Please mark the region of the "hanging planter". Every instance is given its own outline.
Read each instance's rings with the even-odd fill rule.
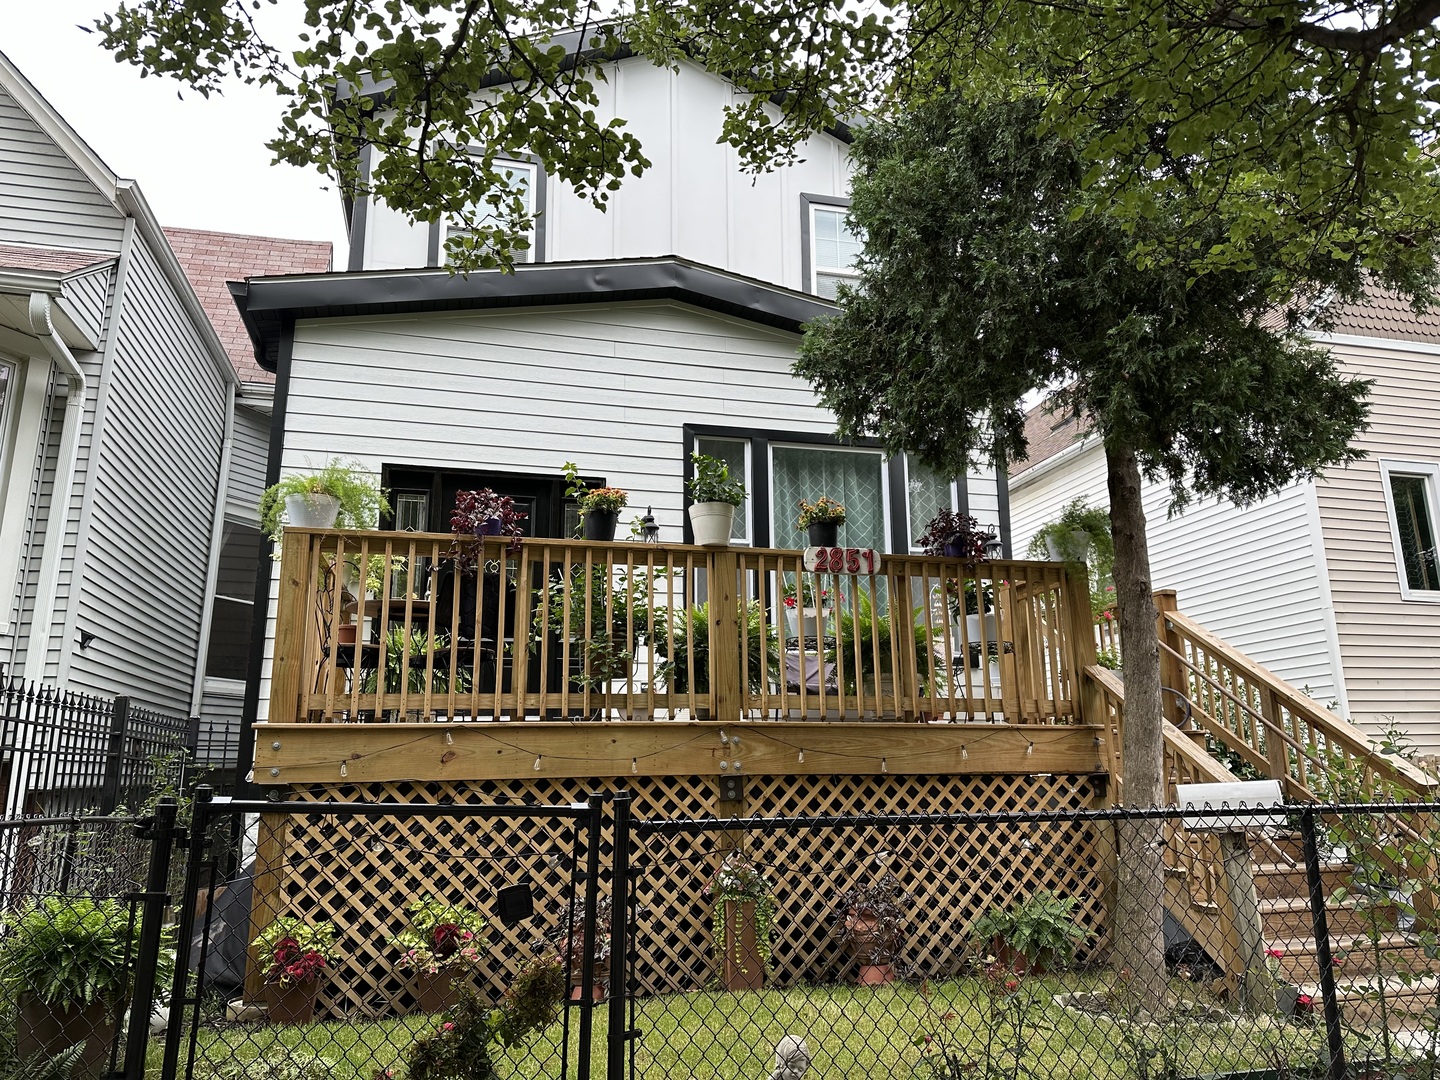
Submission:
[[[385,494],[359,462],[347,462],[337,457],[318,472],[289,476],[268,488],[263,493],[259,507],[263,531],[278,545],[284,524],[299,528],[340,528],[363,529],[374,528],[382,515],[390,511]]]

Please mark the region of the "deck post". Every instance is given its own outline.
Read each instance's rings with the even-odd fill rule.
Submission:
[[[740,651],[742,647],[737,553],[727,548],[710,552],[708,574],[710,630],[709,662],[713,717],[720,721],[739,721],[743,698],[740,683]]]
[[[1240,969],[1238,980],[1242,1007],[1252,1015],[1272,1014],[1276,1008],[1274,986],[1266,962],[1262,921],[1253,873],[1249,843],[1244,830],[1227,830],[1219,834],[1218,839],[1221,851],[1226,892],[1234,933],[1225,935],[1235,941]]]
[[[268,720],[278,722],[297,722],[305,718],[302,707],[306,620],[306,611],[311,595],[306,583],[310,535],[287,527],[282,538],[279,590]]]
[[[1168,623],[1167,616],[1178,611],[1178,595],[1175,589],[1161,589],[1154,592],[1153,597],[1157,613],[1156,631],[1160,647],[1159,651],[1161,686],[1172,690],[1188,699],[1191,695],[1183,667],[1176,654],[1181,654],[1183,644],[1178,634]],[[1173,694],[1161,693],[1162,716],[1181,727],[1183,712],[1179,699]],[[1123,626],[1121,647],[1123,651]]]

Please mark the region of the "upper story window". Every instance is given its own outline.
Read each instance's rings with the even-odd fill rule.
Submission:
[[[808,542],[797,524],[799,501],[828,496],[843,504],[848,511],[841,535],[846,546],[888,551],[887,507],[888,500],[884,459],[880,451],[818,445],[771,446],[772,543],[779,548],[804,548]]]
[[[907,517],[910,536],[910,551],[916,552],[920,551],[919,539],[925,532],[930,521],[943,509],[955,510],[955,486],[953,482],[923,465],[912,455],[906,454],[906,474]]]
[[[519,190],[532,225],[525,235],[529,242],[529,248],[513,253],[516,264],[542,261],[541,247],[543,237],[536,224],[535,216],[537,205],[543,205],[543,174],[535,162],[498,159],[494,168]],[[457,224],[446,223],[440,230],[439,251],[441,262],[445,261],[446,243],[449,238],[471,232]],[[488,203],[469,203],[469,210],[478,215],[478,223],[483,225],[498,221],[498,216]]]
[[[1440,602],[1440,551],[1436,547],[1440,532],[1440,463],[1397,462],[1381,460],[1380,464],[1396,557],[1402,598]]]
[[[848,200],[830,196],[802,195],[802,219],[803,263],[806,291],[828,299],[835,299],[840,282],[852,282],[858,275],[854,267],[862,246],[860,238],[847,227],[845,219],[848,209]]]

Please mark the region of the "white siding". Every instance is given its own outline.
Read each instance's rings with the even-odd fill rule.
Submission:
[[[506,312],[384,316],[297,322],[288,391],[282,470],[299,471],[336,455],[351,457],[378,473],[383,464],[469,468],[557,476],[566,459],[630,492],[631,506],[652,506],[665,540],[678,542],[682,528],[683,425],[690,423],[830,434],[834,417],[816,404],[812,389],[790,373],[798,338],[792,334],[670,303],[634,303]],[[993,480],[976,476],[971,483],[972,499],[994,501]],[[267,714],[270,651],[268,647],[261,688],[261,718]],[[272,578],[270,637],[273,633],[275,586]]]
[[[4,89],[0,89],[0,241],[115,252],[119,248],[123,218],[83,173]]]
[[[1373,731],[1395,723],[1426,753],[1440,753],[1440,604],[1403,599],[1378,458],[1440,464],[1440,347],[1394,340],[1337,338],[1331,346],[1350,372],[1376,379],[1371,395],[1370,427],[1354,441],[1368,456],[1350,468],[1330,471],[1316,487],[1352,717]]]
[[[1181,610],[1243,652],[1325,704],[1338,696],[1335,657],[1323,580],[1323,558],[1312,541],[1309,483],[1293,484],[1275,496],[1243,510],[1225,502],[1194,504],[1182,515],[1168,518],[1169,487],[1148,482],[1143,489],[1154,587],[1176,589]],[[1074,449],[1011,480],[1010,490],[1016,554],[1022,555],[1035,532],[1075,497],[1085,497],[1091,505],[1109,508],[1104,455],[1098,442]]]
[[[640,177],[627,177],[603,213],[552,174],[547,187],[544,261],[553,262],[673,255],[802,291],[801,194],[844,195],[848,189],[848,145],[824,133],[810,139],[799,163],[757,176],[745,174],[734,149],[718,144],[725,107],[733,101],[733,84],[686,62],[674,73],[636,57],[611,66],[610,81],[600,85],[599,123],[620,115],[653,165]],[[367,210],[366,270],[426,265],[429,225],[411,225],[399,215],[373,202]]]
[[[196,327],[191,323],[145,242],[137,236],[112,368],[108,373],[108,401],[103,436],[88,458],[84,481],[93,504],[73,624],[97,634],[97,643],[70,657],[69,687],[99,693],[129,693],[147,705],[171,712],[188,713],[195,668],[225,411],[225,389]],[[77,492],[84,489],[77,471]]]

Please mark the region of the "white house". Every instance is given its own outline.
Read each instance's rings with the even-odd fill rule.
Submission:
[[[534,535],[569,535],[560,466],[574,460],[584,475],[628,490],[635,514],[652,507],[666,541],[686,539],[684,480],[693,450],[724,457],[744,476],[751,494],[735,527],[736,543],[801,547],[794,520],[798,498],[829,494],[847,504],[846,543],[905,552],[940,505],[963,509],[1008,535],[1004,486],[988,471],[951,481],[866,445],[840,445],[832,417],[791,369],[803,324],[829,311],[836,281],[849,275],[859,245],[843,226],[849,173],[847,132],[820,133],[809,140],[801,162],[755,178],[742,172],[735,151],[717,142],[733,85],[687,62],[672,72],[635,56],[609,65],[600,121],[622,115],[655,165],[643,177],[627,179],[603,214],[551,178],[543,162],[516,160],[509,165],[526,174],[536,216],[530,262],[511,272],[452,274],[441,266],[445,225],[414,225],[370,200],[353,205],[350,273],[253,279],[234,288],[261,362],[277,372],[272,479],[340,455],[361,461],[392,491],[396,526],[447,531],[455,491],[484,484],[520,500]],[[256,675],[256,715],[264,719],[269,660]]]
[[[1163,485],[1146,484],[1145,497],[1154,585],[1177,589],[1181,610],[1277,673],[1375,734],[1394,723],[1425,753],[1440,753],[1440,570],[1435,559],[1440,517],[1440,315],[1418,316],[1403,304],[1383,296],[1340,310],[1334,330],[1321,337],[1354,376],[1374,379],[1369,428],[1355,440],[1365,459],[1316,480],[1292,484],[1279,494],[1243,510],[1222,502],[1199,503],[1175,518],[1167,517],[1168,493]],[[1041,404],[1029,415],[1030,459],[1012,468],[1010,485],[1015,541],[1021,551],[1037,529],[1077,496],[1107,507],[1104,453],[1096,437],[1083,435],[1074,417],[1049,415]]]

